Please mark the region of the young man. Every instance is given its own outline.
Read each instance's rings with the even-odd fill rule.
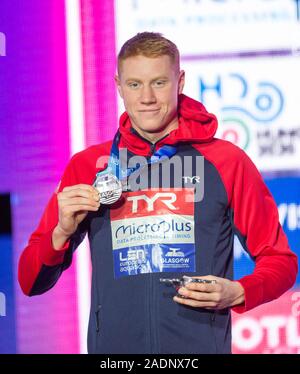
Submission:
[[[91,147],[73,157],[65,171],[58,192],[53,195],[37,229],[32,235],[20,259],[19,268],[19,282],[26,295],[38,295],[53,287],[62,272],[70,265],[73,252],[88,231],[93,265],[91,310],[88,337],[88,349],[90,353],[229,353],[231,349],[231,335],[230,308],[241,313],[278,297],[293,285],[297,274],[297,259],[288,246],[287,240],[278,221],[277,208],[261,177],[253,164],[243,151],[230,143],[214,138],[218,123],[214,115],[207,113],[202,104],[183,95],[184,73],[179,66],[179,54],[176,46],[159,34],[146,32],[137,35],[124,44],[118,56],[117,87],[127,111],[121,116],[118,134],[113,141]],[[127,149],[128,165],[135,156],[144,156],[147,164],[140,170],[136,167],[132,173],[140,173],[141,189],[124,189],[119,200],[109,204],[100,204],[98,191],[93,185],[96,173],[100,186],[107,182],[120,185],[113,164],[119,156],[119,149]],[[255,263],[254,273],[232,282],[233,234],[237,234]],[[161,156],[175,156],[183,162],[202,158],[203,178],[198,178],[201,169],[194,164],[179,182],[172,179],[169,187],[165,185]],[[174,288],[167,288],[160,278],[180,279],[185,274],[211,283],[180,283],[177,296]],[[196,200],[192,186],[185,183],[189,178],[204,182],[204,197]],[[110,156],[107,168],[99,166],[99,156]],[[127,168],[124,173],[129,179],[133,169]],[[173,177],[182,171],[177,168],[171,173]],[[158,179],[153,176],[155,170],[160,174]]]

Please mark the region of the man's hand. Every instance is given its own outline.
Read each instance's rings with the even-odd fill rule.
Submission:
[[[84,184],[79,184],[73,186],[65,187],[62,192],[58,193],[57,197],[58,201],[58,209],[59,221],[52,234],[52,243],[55,250],[60,250],[69,238],[76,230],[79,225],[87,215],[89,211],[97,211],[100,206],[99,198],[100,199],[98,191],[90,185]]]
[[[242,286],[239,282],[234,282],[227,279],[213,276],[205,276],[201,277],[192,277],[194,278],[207,279],[216,281],[216,283],[188,283],[185,287],[181,287],[177,292],[181,295],[185,297],[183,298],[175,296],[173,300],[181,304],[193,307],[218,310],[238,305],[244,302],[244,290]]]

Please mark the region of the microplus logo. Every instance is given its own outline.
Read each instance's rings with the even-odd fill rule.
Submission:
[[[0,32],[0,56],[6,56],[6,38],[4,33]]]
[[[4,293],[2,292],[0,292],[0,317],[5,317],[6,315],[6,298]]]
[[[149,218],[147,223],[140,224],[132,223],[128,225],[123,225],[119,227],[116,231],[115,236],[116,239],[121,239],[127,236],[152,234],[154,235],[158,235],[165,240],[168,237],[174,237],[176,233],[180,233],[180,232],[184,233],[188,232],[192,230],[192,223],[188,221],[189,222],[180,221],[173,219],[171,221],[164,219],[157,221],[158,220],[151,221]]]

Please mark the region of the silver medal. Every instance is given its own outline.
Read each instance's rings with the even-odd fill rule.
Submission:
[[[122,185],[118,178],[112,174],[107,173],[102,175],[97,176],[96,180],[94,183],[94,187],[98,190],[100,197],[100,202],[101,204],[105,204],[107,205],[112,204],[119,200],[122,194]]]

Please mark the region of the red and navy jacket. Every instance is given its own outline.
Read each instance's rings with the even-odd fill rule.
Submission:
[[[155,150],[166,144],[177,146],[177,156],[204,156],[204,196],[202,200],[194,203],[195,251],[195,271],[189,275],[210,275],[233,279],[233,235],[238,236],[244,248],[255,262],[254,272],[238,280],[245,290],[245,303],[233,308],[235,312],[241,313],[279,297],[294,284],[297,272],[297,257],[289,248],[287,239],[279,223],[276,204],[253,163],[243,151],[229,142],[214,137],[217,127],[217,121],[214,115],[208,113],[202,104],[181,94],[178,107],[179,127],[153,145],[132,130],[130,120],[126,112],[121,116],[119,130],[121,135],[119,148],[127,148],[130,156],[137,155],[150,157]],[[24,250],[19,261],[19,282],[24,293],[30,296],[42,294],[54,286],[63,271],[70,266],[73,252],[87,233],[90,241],[92,265],[92,295],[88,337],[88,353],[229,353],[231,349],[231,319],[230,310],[214,311],[188,307],[176,303],[172,300],[174,292],[158,281],[163,276],[177,278],[184,274],[155,272],[123,277],[116,279],[113,269],[111,218],[113,206],[101,206],[98,212],[89,214],[69,240],[62,251],[53,250],[51,239],[53,230],[58,222],[57,191],[51,198],[37,228],[30,237],[28,245]],[[93,146],[73,156],[64,173],[58,191],[62,191],[64,187],[81,183],[92,184],[98,171],[97,161],[101,155],[109,157],[112,141]],[[197,174],[197,170],[192,170],[192,176]]]

